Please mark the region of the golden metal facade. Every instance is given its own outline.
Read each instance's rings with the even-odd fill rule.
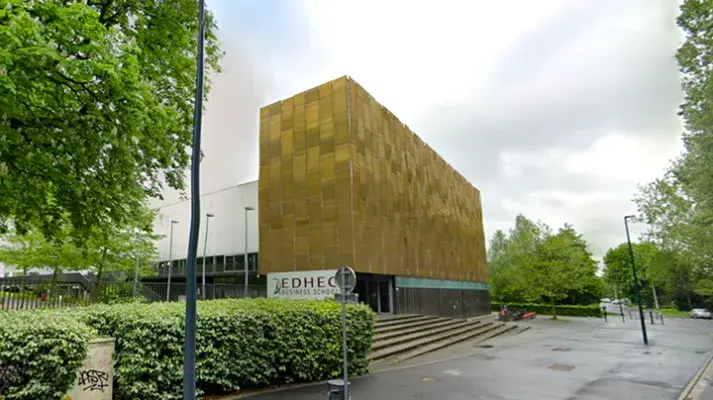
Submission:
[[[466,281],[488,281],[480,192],[351,78],[343,77],[260,109],[260,174],[259,179],[260,273],[307,270],[334,269],[348,264],[360,272]]]

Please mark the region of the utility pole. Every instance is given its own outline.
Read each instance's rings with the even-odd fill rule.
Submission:
[[[628,225],[628,219],[634,217],[633,215],[629,215],[624,217],[625,227],[627,239],[630,260],[632,268],[635,288],[637,299],[639,314],[641,325],[642,335],[644,344],[648,346],[648,339],[647,335],[643,310],[640,290],[634,258],[633,250],[630,238],[629,230]]]

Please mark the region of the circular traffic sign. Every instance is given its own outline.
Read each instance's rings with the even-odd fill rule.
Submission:
[[[350,294],[354,289],[356,285],[356,275],[355,271],[351,268],[347,266],[341,266],[335,275],[335,282],[338,288],[341,290],[342,294]]]

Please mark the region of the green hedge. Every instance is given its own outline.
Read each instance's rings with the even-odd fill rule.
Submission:
[[[580,306],[574,305],[558,305],[555,310],[558,316],[598,317],[602,317],[602,311],[599,305]],[[515,303],[505,303],[509,310],[517,310],[522,309],[539,314],[550,315],[552,314],[552,306],[548,304]],[[500,303],[491,303],[492,311],[499,313],[501,305]]]
[[[197,333],[197,387],[200,393],[231,392],[239,388],[265,386],[300,381],[313,381],[339,376],[341,369],[341,342],[340,305],[331,301],[293,301],[266,299],[217,300],[198,303]],[[182,398],[181,390],[184,337],[184,303],[179,303],[103,305],[69,311],[104,336],[116,337],[117,359],[115,367],[115,391],[120,399],[165,400]],[[350,305],[348,309],[350,374],[361,374],[366,372],[373,328],[373,312],[365,305]]]
[[[73,318],[57,313],[45,312],[41,313],[13,311],[0,312],[0,397],[9,400],[52,400],[63,399],[74,383],[77,370],[82,366],[86,358],[88,342],[95,337],[95,331]]]

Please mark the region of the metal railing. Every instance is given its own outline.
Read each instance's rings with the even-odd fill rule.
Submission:
[[[149,301],[184,301],[187,293],[187,283],[171,283],[169,292],[168,284],[164,283],[142,283],[143,290],[142,295]],[[241,298],[245,297],[245,287],[241,284],[206,284],[205,299],[209,300],[229,298]],[[267,293],[267,289],[265,285],[248,285],[248,293],[247,297],[251,298],[258,297],[266,297]],[[197,286],[197,291],[196,295],[199,300],[203,299],[202,286],[199,282]]]
[[[27,310],[84,306],[92,304],[103,303],[109,304],[136,301],[152,302],[179,301],[185,300],[187,284],[183,283],[172,283],[169,288],[168,283],[158,283],[142,282],[137,285],[135,296],[133,282],[103,282],[99,288],[95,282],[54,282],[33,277],[0,278],[0,311],[7,310]],[[206,284],[206,300],[229,298],[245,298],[245,287],[241,284]],[[266,297],[267,291],[265,285],[249,285],[247,297]],[[197,299],[203,299],[201,291],[202,285],[198,284]]]

